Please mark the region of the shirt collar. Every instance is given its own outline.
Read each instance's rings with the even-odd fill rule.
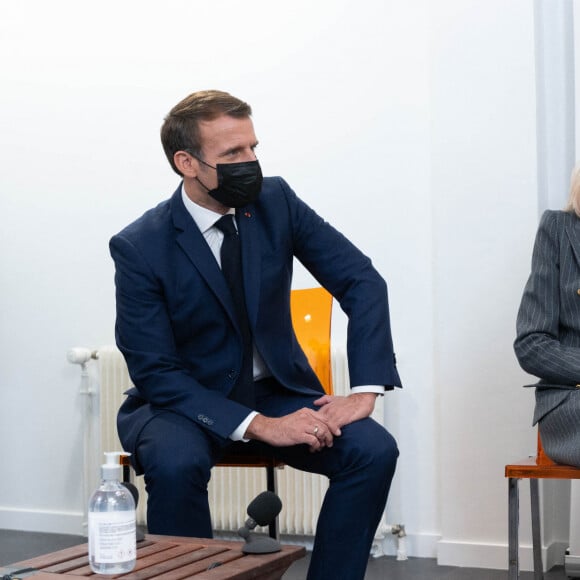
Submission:
[[[186,209],[191,216],[198,227],[203,234],[215,224],[218,219],[222,217],[222,214],[201,206],[190,199],[185,192],[184,184],[182,184],[181,191],[182,199]],[[227,213],[230,214],[235,215],[235,208],[230,208]]]

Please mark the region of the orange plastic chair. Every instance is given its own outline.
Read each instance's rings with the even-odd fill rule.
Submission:
[[[530,479],[531,508],[532,538],[534,576],[534,580],[544,580],[541,547],[541,527],[539,503],[539,489],[538,480],[543,479],[580,479],[580,468],[553,462],[544,452],[539,431],[538,430],[537,443],[537,453],[535,457],[531,457],[513,464],[505,465],[505,475],[508,479],[509,490],[508,495],[509,511],[508,549],[509,557],[508,580],[517,580],[519,576],[519,493],[518,487],[519,479]]]
[[[318,377],[326,393],[332,394],[332,381],[330,339],[332,307],[333,298],[323,287],[305,289],[291,290],[291,311],[293,327],[299,343],[306,355],[310,364]],[[225,455],[217,465],[224,467],[262,467],[266,469],[267,485],[268,490],[276,493],[277,487],[275,469],[283,467],[283,463],[273,458],[255,455],[245,455],[234,453]],[[270,524],[269,533],[270,537],[277,539],[279,535],[277,521]]]
[[[297,338],[311,365],[327,394],[333,394],[332,382],[330,340],[332,305],[333,301],[332,297],[323,287],[294,290],[291,293],[291,306],[292,322]]]

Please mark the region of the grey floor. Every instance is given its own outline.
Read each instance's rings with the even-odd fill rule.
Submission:
[[[414,558],[400,562],[393,557],[384,557],[376,559],[370,559],[365,580],[507,580],[507,570],[492,570],[438,566],[434,559]],[[0,530],[0,569],[12,563],[82,543],[86,543],[86,538],[78,536]],[[309,556],[293,564],[284,576],[284,580],[305,580]],[[545,580],[565,580],[566,576],[563,567],[558,567],[545,574]],[[521,572],[520,580],[533,580],[533,572]]]

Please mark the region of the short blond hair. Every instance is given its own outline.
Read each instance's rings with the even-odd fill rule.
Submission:
[[[570,186],[569,198],[566,206],[564,211],[574,213],[580,218],[580,163],[574,167],[571,175]]]

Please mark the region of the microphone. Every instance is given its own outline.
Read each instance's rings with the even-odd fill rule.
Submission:
[[[120,484],[124,486],[131,494],[133,498],[135,505],[136,509],[138,504],[139,498],[139,492],[137,488],[132,482],[128,481],[121,481]]]
[[[138,504],[139,498],[139,492],[136,486],[132,482],[128,481],[121,481],[120,484],[126,488],[131,494],[133,498],[135,503],[136,509]],[[145,539],[144,531],[141,526],[136,526],[136,541],[139,542]]]
[[[275,519],[282,509],[282,503],[279,497],[275,493],[268,491],[264,491],[251,501],[247,509],[248,518],[243,526],[238,531],[238,535],[245,539],[245,543],[242,549],[243,553],[272,553],[282,550],[279,542],[270,537],[260,536],[256,536],[250,532],[257,526],[265,526],[270,524]]]

